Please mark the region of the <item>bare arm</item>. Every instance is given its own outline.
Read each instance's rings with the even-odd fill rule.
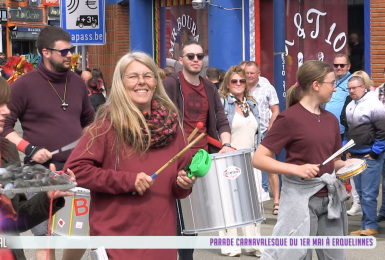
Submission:
[[[9,140],[11,142],[17,146],[22,139],[14,130],[13,132],[9,133],[5,138]]]
[[[279,112],[279,105],[277,104],[278,105],[273,105],[269,107],[272,112],[272,114],[271,118],[269,122],[268,130],[270,130],[271,127],[273,123],[279,114],[280,110]]]
[[[220,137],[222,145],[226,143],[230,144],[231,142],[231,134],[228,132],[222,132],[224,133],[220,134]],[[228,147],[224,146],[218,153],[223,153],[232,152],[235,150],[230,147]]]
[[[344,161],[340,158],[342,157],[336,157],[334,160],[335,170],[336,172],[341,168],[347,165],[347,161]]]
[[[254,155],[253,160],[253,166],[263,171],[274,173],[278,173],[288,175],[294,175],[303,178],[309,179],[313,178],[318,175],[319,169],[316,164],[310,164],[298,165],[287,163],[281,162],[272,158],[274,153],[263,145],[259,145]]]

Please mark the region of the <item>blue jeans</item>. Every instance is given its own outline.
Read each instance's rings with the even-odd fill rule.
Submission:
[[[262,187],[267,193],[269,185],[268,179],[268,175],[267,172],[262,171]],[[268,131],[267,130],[263,133],[262,134],[262,140],[263,140],[265,136],[266,136]]]
[[[366,159],[367,165],[367,169],[362,173],[354,178],[355,183],[357,192],[359,196],[363,214],[361,222],[361,229],[366,229],[370,228],[378,230],[377,215],[377,198],[379,193],[379,189],[380,179],[385,157],[385,153],[381,153],[376,160],[373,160],[365,158],[360,159]]]
[[[381,215],[385,216],[385,166],[383,166],[382,173],[382,202],[381,207],[379,213]],[[385,165],[385,161],[384,159],[384,163]]]

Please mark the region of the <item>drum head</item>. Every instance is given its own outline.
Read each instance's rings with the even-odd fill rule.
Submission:
[[[359,159],[354,162],[344,167],[337,171],[336,175],[338,179],[342,180],[346,180],[358,175],[359,174],[363,172],[367,167],[367,164],[365,160]]]

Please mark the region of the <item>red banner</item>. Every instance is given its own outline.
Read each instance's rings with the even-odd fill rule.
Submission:
[[[54,6],[59,5],[59,0],[43,0],[43,4],[49,6]]]
[[[302,1],[292,0],[287,0],[286,3],[286,67],[286,88],[288,88],[296,82],[296,74],[298,67],[308,60],[320,60],[332,64],[336,54],[341,53],[347,54],[348,41],[347,36],[347,0],[332,1],[324,0],[306,0]],[[273,78],[273,52],[272,35],[261,33],[261,43],[262,47],[261,54],[261,61],[262,75],[272,80]],[[267,33],[268,31],[273,32],[273,28],[272,1],[261,1],[261,9],[265,10],[261,14],[261,28]],[[263,35],[267,35],[266,39]]]

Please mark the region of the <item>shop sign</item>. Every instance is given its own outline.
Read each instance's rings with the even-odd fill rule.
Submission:
[[[307,0],[301,1],[293,0],[289,0],[290,3],[285,13],[286,17],[285,21],[286,25],[285,54],[281,59],[282,71],[282,75],[286,76],[286,88],[288,88],[296,82],[296,73],[299,67],[307,60],[319,60],[332,64],[336,54],[341,53],[347,53],[347,1],[346,0],[332,1],[319,1]],[[273,16],[272,18],[273,3],[269,1],[265,1],[260,10],[271,10],[271,12],[266,11],[261,13],[260,21],[266,21],[261,28],[261,59],[261,67],[262,75],[270,79],[274,79],[273,70],[273,56],[269,56],[269,53],[273,54],[273,35],[269,34],[273,29]]]
[[[207,13],[207,9],[198,10],[191,8],[191,5],[182,5],[180,6],[174,6],[165,9],[166,19],[170,21],[169,23],[166,23],[166,31],[165,35],[166,41],[166,51],[168,59],[177,60],[179,59],[181,45],[185,42],[189,40],[194,40],[202,43],[204,50],[203,50],[206,55],[208,54],[208,36],[207,21],[208,17]]]
[[[77,45],[102,45],[106,43],[105,32],[105,0],[90,0],[74,3],[77,1],[69,0],[64,0],[60,2],[60,23],[62,28],[70,34],[72,44]]]
[[[48,10],[48,16],[51,17],[60,17],[60,11],[59,7],[50,7]]]
[[[40,33],[40,32],[42,29],[43,28],[35,27],[22,27],[18,26],[17,29],[17,31],[29,32],[33,32]]]
[[[29,0],[29,6],[33,7],[41,5],[40,4],[40,0]]]
[[[5,10],[1,10],[0,12],[1,16],[1,20],[2,22],[6,22],[7,20],[7,11]]]
[[[43,0],[43,4],[49,6],[55,5],[59,5],[59,0]]]
[[[41,9],[27,8],[21,7],[17,7],[19,8],[10,8],[9,11],[9,20],[16,21],[32,21],[43,22],[43,10]]]
[[[317,60],[324,61],[330,64],[333,64],[334,56],[338,53],[346,53],[347,45],[347,4],[342,1],[329,3],[322,1],[322,4],[315,1],[305,1],[302,8],[296,7],[292,7],[287,18],[286,42],[286,54],[291,63],[287,65],[287,72],[292,72],[286,77],[289,83],[295,82],[295,73],[305,60]]]

